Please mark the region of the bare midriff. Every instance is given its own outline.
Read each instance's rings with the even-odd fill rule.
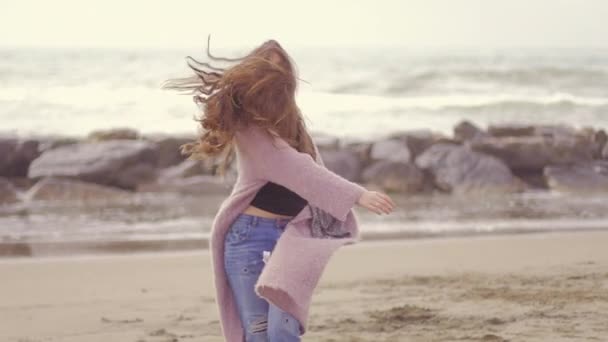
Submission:
[[[244,211],[244,213],[253,215],[258,216],[270,218],[275,218],[279,217],[284,218],[292,218],[293,216],[282,215],[273,213],[256,207],[252,205],[249,205]]]

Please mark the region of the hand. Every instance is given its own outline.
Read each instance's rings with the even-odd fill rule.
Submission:
[[[356,203],[378,214],[389,214],[394,208],[395,204],[391,198],[387,195],[383,193],[376,191],[365,191]]]

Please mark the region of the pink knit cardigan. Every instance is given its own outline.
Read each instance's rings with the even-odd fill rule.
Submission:
[[[302,326],[302,334],[306,333],[309,308],[314,290],[331,255],[342,245],[355,243],[360,240],[357,217],[352,209],[366,189],[328,170],[324,165],[317,146],[313,142],[317,157],[315,161],[310,154],[297,151],[282,138],[272,136],[257,126],[251,125],[238,130],[235,136],[235,147],[238,176],[230,195],[223,201],[212,224],[210,246],[215,289],[222,332],[227,342],[244,342],[244,331],[236,307],[234,298],[226,276],[223,259],[225,234],[237,215],[244,211],[257,192],[268,180],[284,186],[295,192],[308,201],[308,205],[289,221],[269,257],[255,286],[255,293],[297,318]],[[311,214],[309,205],[316,206],[344,222],[344,228],[352,234],[346,238],[312,238],[310,228]]]

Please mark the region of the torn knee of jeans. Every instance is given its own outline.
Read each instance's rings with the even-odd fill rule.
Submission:
[[[267,323],[267,318],[268,317],[264,316],[255,319],[250,322],[252,323],[249,323],[248,329],[250,333],[255,333],[262,332],[266,331],[268,322]]]

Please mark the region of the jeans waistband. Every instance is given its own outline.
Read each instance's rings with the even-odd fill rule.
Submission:
[[[249,223],[254,227],[258,224],[271,224],[277,226],[275,227],[284,228],[285,226],[292,218],[282,217],[274,217],[276,218],[264,217],[245,213],[241,213],[237,216],[236,220],[240,220]]]

